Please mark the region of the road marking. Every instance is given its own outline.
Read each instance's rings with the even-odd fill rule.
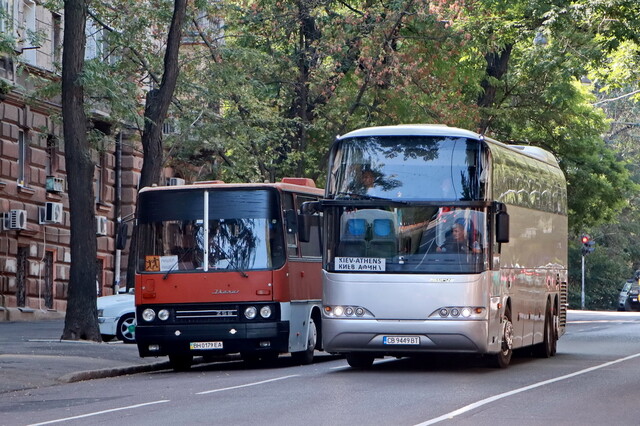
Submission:
[[[236,389],[253,386],[271,382],[282,380],[295,377],[299,377],[301,375],[288,375],[290,376],[285,376],[277,378],[262,381],[258,382],[250,383],[242,385],[234,386],[226,388],[217,389],[206,391],[195,393],[198,395],[208,394],[212,393],[219,392]]]
[[[397,361],[397,358],[388,358],[384,359],[380,358],[382,359],[377,359],[374,361],[374,365],[381,364],[394,361]],[[340,365],[342,366],[331,367],[330,370],[348,370],[352,369],[352,367],[348,365]]]
[[[632,355],[582,370],[552,379],[547,380],[497,395],[481,400],[433,419],[418,424],[415,426],[425,426],[434,424],[442,421],[449,420],[456,416],[460,415],[480,407],[510,396],[559,381],[565,380],[576,376],[584,374],[603,368],[622,362],[635,358],[640,356],[640,352]]]
[[[158,404],[168,402],[171,400],[160,400],[147,403],[138,404],[130,406],[111,409],[70,417],[54,420],[38,423],[32,424],[28,426],[35,426],[51,424],[56,423],[78,419],[99,415],[108,413],[113,412],[142,407],[150,405]]]

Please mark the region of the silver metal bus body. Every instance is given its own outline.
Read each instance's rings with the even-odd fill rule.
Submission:
[[[454,352],[495,354],[499,367],[508,364],[513,349],[532,345],[549,356],[555,354],[555,342],[563,334],[566,321],[567,244],[566,185],[564,177],[552,155],[542,150],[509,146],[468,131],[442,126],[407,125],[361,129],[339,138],[333,146],[325,199],[321,202],[325,223],[325,249],[323,267],[323,347],[329,352],[346,354],[352,365],[365,365],[376,356],[409,354],[423,352]],[[359,185],[359,174],[370,169],[375,176],[374,192]],[[503,214],[508,214],[507,243],[499,218]],[[465,237],[457,240],[453,236],[456,226]]]

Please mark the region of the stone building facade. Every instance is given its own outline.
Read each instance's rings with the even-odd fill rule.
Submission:
[[[33,0],[0,0],[3,15],[11,17],[14,26],[8,26],[6,19],[0,26],[0,30],[13,31],[18,43],[15,58],[0,55],[0,321],[28,317],[55,316],[65,312],[70,266],[73,260],[70,253],[70,221],[60,104],[57,100],[35,100],[28,96],[32,88],[30,76],[53,79],[60,77],[55,65],[61,56],[63,22],[60,15],[49,11]],[[98,255],[97,293],[101,295],[112,294],[115,284],[124,285],[127,264],[125,251],[115,250],[115,236],[119,219],[132,218],[142,160],[131,134],[120,130],[104,120],[104,114],[96,114],[91,124],[105,134],[104,143],[93,154],[96,166],[94,181]],[[25,35],[33,31],[40,33],[39,45],[33,45]]]

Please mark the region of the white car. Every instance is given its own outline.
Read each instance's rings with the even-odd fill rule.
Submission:
[[[136,325],[135,310],[135,297],[132,292],[108,296],[98,297],[97,302],[99,328],[103,341],[107,341],[111,340],[115,337],[125,343],[135,343],[135,329]]]

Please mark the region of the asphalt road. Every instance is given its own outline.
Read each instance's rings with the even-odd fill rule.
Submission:
[[[640,313],[584,313],[572,311],[568,331],[560,340],[557,357],[542,360],[518,353],[507,370],[488,369],[480,358],[455,356],[378,360],[370,371],[350,369],[344,359],[322,354],[314,365],[296,367],[286,355],[269,368],[250,368],[241,361],[202,364],[185,373],[175,373],[169,370],[54,386],[0,395],[0,425],[64,423],[69,424],[115,424],[125,422],[138,425],[177,424],[380,425],[425,425],[432,424],[475,425],[623,425],[638,424],[637,393],[640,383]]]

